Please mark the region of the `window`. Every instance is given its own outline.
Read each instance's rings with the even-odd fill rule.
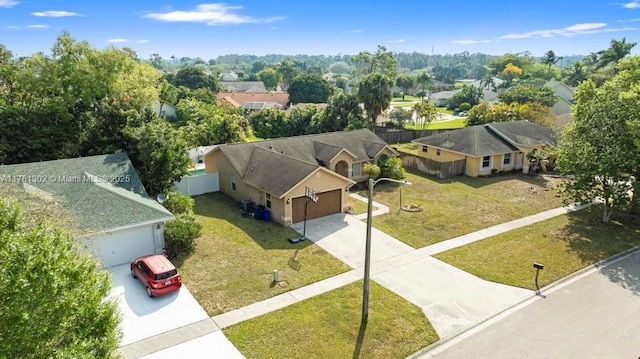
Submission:
[[[361,174],[361,164],[359,163],[356,163],[352,164],[352,175],[353,177],[360,176]]]
[[[491,157],[489,156],[484,156],[482,159],[482,168],[486,168],[490,167],[490,161]]]
[[[504,154],[503,161],[503,165],[510,165],[511,163],[511,155],[510,153],[508,154]]]
[[[440,156],[440,149],[437,149],[437,151],[436,155],[439,156]]]
[[[266,208],[272,209],[271,208],[271,196],[268,192],[266,195],[266,202],[265,204]]]
[[[424,153],[428,152],[428,146],[422,146],[422,152],[426,152]]]
[[[231,177],[231,188],[234,192],[236,189],[236,178],[233,174]]]

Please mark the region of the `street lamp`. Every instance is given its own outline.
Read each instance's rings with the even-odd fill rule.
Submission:
[[[363,294],[362,317],[362,322],[365,323],[368,321],[368,307],[370,287],[369,285],[370,279],[371,239],[372,223],[372,207],[374,187],[377,183],[384,181],[394,182],[405,185],[411,185],[411,182],[404,180],[397,180],[389,178],[380,178],[376,180],[369,179],[368,184],[368,201],[367,218],[366,237],[365,258],[364,273]]]

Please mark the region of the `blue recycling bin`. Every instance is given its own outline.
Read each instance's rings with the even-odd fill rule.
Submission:
[[[270,221],[270,210],[265,208],[263,212],[263,219],[266,221]]]

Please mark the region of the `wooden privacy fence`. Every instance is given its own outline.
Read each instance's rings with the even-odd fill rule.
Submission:
[[[446,132],[446,130],[426,130],[422,131],[414,130],[401,129],[382,127],[376,127],[375,130],[376,135],[389,144],[404,143],[410,142],[415,139],[428,136],[442,132]]]
[[[441,179],[453,177],[465,174],[466,160],[461,160],[449,162],[438,162],[426,158],[415,156],[416,155],[401,152],[400,157],[403,163],[404,167],[410,169],[434,176]]]

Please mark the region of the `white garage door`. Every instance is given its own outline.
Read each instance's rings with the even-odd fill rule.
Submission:
[[[115,231],[111,233],[105,233],[87,240],[84,242],[88,250],[101,260],[105,266],[113,266],[126,263],[140,256],[155,253],[153,226],[150,225],[140,227],[136,227]]]

